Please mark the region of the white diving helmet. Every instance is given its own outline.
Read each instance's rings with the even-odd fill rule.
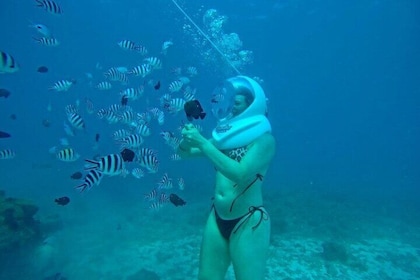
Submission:
[[[216,88],[213,93],[212,102],[213,106],[212,111],[213,115],[217,118],[218,123],[212,134],[215,146],[221,150],[226,150],[238,148],[246,146],[262,135],[267,132],[271,132],[271,125],[266,116],[267,108],[266,99],[263,88],[254,80],[246,76],[237,76],[228,79],[224,82],[223,86]],[[236,95],[244,95],[250,104],[243,112],[235,116],[232,112],[234,105]]]

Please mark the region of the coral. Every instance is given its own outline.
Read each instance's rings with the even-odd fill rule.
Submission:
[[[39,222],[33,218],[39,208],[30,201],[22,199],[10,198],[6,197],[4,191],[0,191],[0,255],[4,254],[10,249],[19,249],[24,245],[41,238]]]

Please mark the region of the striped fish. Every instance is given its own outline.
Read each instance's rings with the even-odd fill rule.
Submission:
[[[145,56],[148,52],[147,48],[141,45],[139,45],[137,50],[138,52],[139,53],[144,56],[144,54]]]
[[[111,81],[118,81],[122,83],[120,84],[128,84],[129,82],[128,78],[126,74],[119,71],[118,68],[113,67],[109,69],[104,73],[104,76]]]
[[[178,112],[183,110],[184,108],[185,100],[182,98],[175,98],[171,100],[168,107],[167,108],[168,112],[172,114],[176,114]]]
[[[135,178],[140,179],[143,177],[144,177],[144,171],[139,168],[134,168],[136,169],[133,169],[131,173]]]
[[[167,173],[164,173],[164,174],[161,179],[158,183],[158,189],[172,189],[173,185],[172,183],[172,179],[170,178],[169,177]]]
[[[179,190],[184,190],[185,188],[185,182],[183,178],[182,177],[178,179],[178,184]]]
[[[193,77],[197,75],[198,73],[197,68],[193,66],[189,66],[191,67],[187,67],[186,73],[191,77]]]
[[[93,186],[98,185],[99,185],[103,176],[103,173],[97,170],[90,170],[88,174],[87,173],[84,179],[84,183],[80,185],[75,187],[75,188],[81,192],[82,192],[87,189],[90,190]]]
[[[115,140],[119,140],[128,136],[129,134],[129,132],[128,131],[124,129],[122,129],[115,131],[113,134],[113,139]]]
[[[110,90],[112,88],[112,84],[106,81],[105,82],[101,82],[96,85],[95,88],[99,90]]]
[[[70,148],[66,148],[64,149],[59,151],[56,155],[59,160],[66,162],[73,162],[77,160],[80,156],[80,155],[75,152],[74,149]]]
[[[52,37],[44,37],[38,38],[34,37],[32,38],[40,44],[46,46],[54,47],[60,45],[60,42],[56,39]]]
[[[143,95],[144,89],[145,88],[141,86],[137,88],[128,88],[120,92],[121,97],[122,96],[125,96],[127,99],[136,100]]]
[[[120,117],[120,122],[128,124],[132,122],[135,118],[135,113],[132,111],[126,111],[122,113]]]
[[[160,69],[162,68],[162,64],[161,60],[156,57],[147,57],[149,58],[145,58],[144,61],[146,63],[152,67],[152,69]]]
[[[169,84],[169,91],[172,93],[180,91],[183,85],[183,83],[181,81],[177,80],[172,82]]]
[[[89,163],[90,163],[90,166],[88,166],[84,169],[89,171],[92,170],[97,170],[101,172],[106,175],[113,176],[119,175],[123,173],[124,169],[124,165],[123,158],[118,154],[109,154],[109,155],[102,157],[97,161],[88,159],[84,160]]]
[[[76,128],[77,129],[81,130],[85,128],[85,123],[83,119],[79,114],[75,113],[68,113],[67,116],[67,118],[72,127]]]
[[[156,189],[152,189],[150,192],[144,195],[144,199],[149,200],[147,201],[152,201],[156,200],[156,199],[158,195],[158,191]]]
[[[119,42],[118,43],[118,47],[119,45],[122,49],[127,50],[138,50],[138,48],[137,44],[132,41],[128,40],[123,40]]]
[[[157,159],[154,155],[147,155],[142,157],[141,157],[139,162],[141,166],[147,169],[149,173],[156,173],[158,170],[159,161]]]
[[[64,91],[68,91],[70,88],[75,82],[73,81],[63,80],[59,80],[61,81],[57,81],[54,85],[49,88],[49,90],[54,90],[59,92]]]
[[[1,151],[0,152],[0,159],[13,159],[16,155],[14,151],[10,149],[6,149]]]
[[[58,4],[51,0],[36,0],[38,8],[39,7],[41,7],[45,9],[49,13],[58,15],[63,13],[62,9],[61,8]]]
[[[14,73],[18,71],[20,67],[19,66],[19,65],[12,56],[2,51],[0,51],[0,73]]]
[[[125,149],[126,148],[136,148],[140,147],[143,143],[144,142],[142,137],[140,135],[134,134],[117,141],[121,144],[121,150]]]
[[[144,64],[137,66],[133,68],[126,73],[131,74],[135,76],[140,76],[144,78],[145,77],[152,71],[152,67],[148,64]]]
[[[142,136],[145,137],[147,137],[151,135],[151,131],[149,127],[145,124],[139,124],[136,128],[136,133],[137,133]]]

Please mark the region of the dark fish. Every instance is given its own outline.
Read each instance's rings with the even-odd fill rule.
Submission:
[[[40,66],[39,68],[38,66],[37,72],[42,73],[46,73],[50,70],[45,66]]]
[[[0,91],[0,97],[8,98],[10,95],[11,94],[10,91],[9,91],[6,89],[1,88]]]
[[[12,136],[10,134],[6,132],[0,131],[0,138],[8,138]]]
[[[170,195],[169,199],[171,203],[175,205],[176,207],[181,206],[183,206],[187,203],[184,200],[177,195],[175,194],[170,194]]]
[[[16,114],[12,114],[8,117],[12,120],[16,120],[17,118]]]
[[[135,154],[132,150],[126,149],[124,149],[121,153],[121,155],[123,159],[124,162],[132,162],[134,160]]]
[[[42,121],[42,125],[45,127],[50,127],[51,125],[51,121],[47,119],[43,119]]]
[[[128,99],[126,95],[125,95],[123,96],[122,96],[121,100],[121,104],[122,106],[126,106],[128,103]]]
[[[100,136],[100,135],[98,132],[95,136],[95,141],[98,142],[99,142]]]
[[[199,101],[197,100],[193,100],[186,102],[184,105],[184,110],[186,114],[188,120],[191,121],[194,119],[204,119],[204,118],[206,115]]]
[[[82,178],[83,176],[83,174],[82,173],[78,171],[78,172],[73,173],[70,177],[72,179],[77,180]]]
[[[155,91],[156,90],[159,90],[161,85],[159,80],[154,86]]]
[[[70,201],[71,200],[67,197],[61,197],[56,199],[55,198],[55,202],[59,205],[63,206],[67,205]]]

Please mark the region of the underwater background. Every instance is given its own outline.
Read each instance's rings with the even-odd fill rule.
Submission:
[[[158,152],[159,172],[146,174],[140,179],[130,175],[106,177],[89,191],[80,192],[73,189],[83,181],[70,178],[77,171],[84,172],[84,160],[121,151],[111,135],[124,125],[101,120],[95,111],[120,102],[119,92],[130,86],[144,86],[144,95],[128,104],[138,113],[160,105],[160,100],[176,77],[176,68],[195,67],[198,73],[189,81],[205,110],[209,110],[212,90],[225,79],[237,74],[170,0],[115,1],[111,0],[88,0],[81,2],[56,0],[64,12],[56,16],[33,1],[2,1],[0,11],[1,51],[13,57],[20,65],[19,72],[0,74],[0,88],[11,92],[7,98],[0,97],[0,130],[10,133],[12,137],[0,139],[0,151],[11,150],[17,156],[0,160],[0,279],[196,279],[202,231],[210,208],[214,181],[214,169],[206,159],[176,160],[173,149],[162,139],[161,132],[169,131],[179,136],[178,127],[187,120],[183,113],[165,114],[165,123],[150,122],[151,135],[145,138],[144,146]],[[347,1],[319,0],[257,1],[217,0],[213,1],[181,1],[177,2],[243,74],[259,79],[268,99],[269,117],[277,143],[277,151],[264,183],[265,204],[272,220],[272,234],[266,279],[420,279],[420,36],[419,1],[366,0]],[[162,60],[162,67],[146,77],[131,77],[128,85],[112,81],[112,89],[103,92],[95,86],[106,79],[103,74],[111,67],[135,67],[147,56]],[[168,204],[155,210],[143,196],[153,189],[165,173],[174,180],[173,190],[188,203],[181,208]],[[65,109],[70,104],[77,105],[87,127],[70,135],[65,132],[62,124],[68,122]],[[60,42],[58,46],[43,45],[33,39],[41,37],[34,26],[39,23],[46,25]],[[75,162],[64,162],[51,152],[53,147],[60,149],[71,147],[81,156]],[[122,49],[117,43],[123,40],[134,40],[149,50],[146,56]],[[209,137],[216,122],[210,113],[203,121],[194,121],[201,126],[204,135]],[[78,81],[68,91],[58,92],[47,89],[62,80]],[[95,113],[89,115],[85,108],[86,99],[94,103]],[[54,200],[61,197],[71,198],[67,205],[58,205]],[[165,55],[162,48],[163,42],[172,42]],[[152,87],[158,79],[163,87],[158,91]],[[177,180],[182,177],[186,187],[178,188]],[[49,67],[47,74],[36,70],[41,66]],[[225,279],[235,279],[231,268]]]

